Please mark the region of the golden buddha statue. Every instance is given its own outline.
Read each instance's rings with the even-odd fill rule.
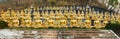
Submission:
[[[120,24],[120,12],[117,17],[119,18],[117,19]]]
[[[49,15],[48,11],[45,11],[44,16],[46,18],[50,17],[49,16]]]
[[[97,16],[96,12],[93,12],[93,15],[91,17],[92,20],[96,20],[98,16]]]
[[[92,11],[90,9],[88,15],[90,18],[92,15]]]
[[[29,12],[25,18],[25,26],[28,27],[32,27],[31,24],[32,20],[31,22],[31,14]]]
[[[12,18],[13,20],[13,26],[15,27],[19,27],[19,21],[17,16]]]
[[[8,11],[4,13],[6,14],[3,15],[5,15],[4,19],[7,23],[8,21],[8,26],[11,27],[13,27],[12,17],[11,16],[11,12],[7,10]]]
[[[1,14],[1,19],[5,21],[6,19],[6,23],[7,22],[6,18],[11,16],[5,12],[1,12],[0,16]]]
[[[97,28],[101,28],[100,23],[100,21],[99,20],[95,20],[94,22],[94,26]]]
[[[36,17],[38,14],[38,12],[36,11],[32,14]]]
[[[81,15],[80,11],[78,11],[77,16],[80,17]]]
[[[59,16],[59,14],[56,10],[55,15],[55,16]]]
[[[15,27],[19,27],[19,22],[18,18],[19,20],[17,13],[16,13],[13,11],[11,12],[12,16],[11,14],[12,18],[13,26]]]
[[[55,15],[53,11],[51,11],[49,15],[50,15],[50,18],[53,18]]]
[[[57,27],[55,25],[55,21],[51,19],[49,19],[47,24],[49,28],[50,27]]]
[[[71,10],[68,16],[68,18],[73,19],[73,13],[75,13]]]
[[[90,18],[89,14],[86,14],[89,12],[86,12],[85,18],[86,20],[90,20]]]
[[[110,21],[114,22],[115,20],[115,16],[113,14],[112,12]]]
[[[99,13],[99,18],[98,16],[99,20],[103,20],[103,13]]]
[[[77,15],[76,12],[74,12],[72,18],[70,19],[76,19]]]
[[[67,18],[63,15],[62,15],[60,20],[63,19],[67,20]]]
[[[36,22],[35,23],[34,27],[37,28],[43,27],[42,24],[42,20],[38,19],[34,21]]]
[[[89,28],[91,28],[91,21],[89,20],[85,20],[84,27]]]
[[[111,20],[110,19],[110,15],[107,11],[105,14],[104,20],[107,21]]]
[[[54,19],[55,19],[54,23],[55,21],[55,26],[61,27],[60,26],[60,21],[61,17],[59,16],[55,16]]]
[[[65,10],[64,13],[63,13],[66,18],[70,17],[69,16],[69,12]]]
[[[64,16],[62,12],[63,11],[60,11],[58,12],[60,17]]]
[[[60,19],[60,27],[67,27],[65,28],[69,27],[67,25],[67,20],[62,19],[61,21]]]
[[[78,27],[82,27],[82,19],[84,19],[80,16],[78,16],[76,17],[77,21]]]
[[[78,27],[77,20],[70,20],[70,27]]]
[[[103,27],[105,27],[108,22],[109,21],[103,21],[102,26]]]
[[[84,14],[85,16],[84,11],[81,12],[81,17],[84,18],[86,17],[84,16]]]
[[[25,27],[25,23],[24,18],[25,20],[25,14],[23,10],[21,10],[20,15],[20,20],[21,24],[20,25],[21,27]]]

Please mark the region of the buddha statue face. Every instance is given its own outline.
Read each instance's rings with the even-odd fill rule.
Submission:
[[[19,23],[17,22],[13,22],[14,26],[19,26]]]
[[[38,22],[38,24],[42,24],[42,22]]]
[[[54,21],[53,20],[49,20],[48,23],[51,27],[52,26],[54,25]]]
[[[97,26],[99,25],[99,22],[96,22],[94,23],[96,27]]]
[[[77,21],[75,20],[71,20],[71,25],[76,25],[77,23]]]
[[[109,21],[104,21],[103,23],[104,27],[108,22]]]
[[[78,23],[80,20],[81,22],[81,18],[77,18]]]
[[[60,21],[60,25],[65,25],[67,23],[64,21]]]
[[[53,22],[47,22],[51,25],[53,25]]]

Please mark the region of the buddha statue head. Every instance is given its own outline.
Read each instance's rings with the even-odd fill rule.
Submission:
[[[67,25],[66,20],[60,20],[60,25]]]

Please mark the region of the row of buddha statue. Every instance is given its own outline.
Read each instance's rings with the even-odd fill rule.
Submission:
[[[102,13],[104,12],[98,12],[89,10],[89,12],[85,11],[87,12],[82,11],[78,11],[76,14],[76,11],[70,10],[69,12],[66,10],[63,11],[65,12],[59,11],[54,11],[56,12],[50,11],[51,12],[45,11],[46,12],[42,11],[41,13],[38,11],[30,12],[32,11],[27,11],[27,12],[23,10],[19,11],[9,10],[5,11],[1,11],[0,13],[2,14],[0,14],[1,18],[0,16],[1,20],[7,21],[6,22],[8,23],[9,27],[29,27],[40,28],[40,27],[44,28],[51,27],[61,27],[59,28],[63,27],[67,27],[65,28],[70,27],[80,27],[93,28],[91,27],[101,28],[106,26],[106,24],[112,21],[116,21],[120,22],[120,14],[106,12]],[[32,13],[34,14],[31,14]]]
[[[30,6],[32,7],[28,8],[29,9],[42,10],[88,10],[89,9],[93,10],[98,7],[88,6],[48,6],[40,7],[36,7]],[[100,9],[100,8],[99,7],[99,9]]]
[[[35,9],[39,9],[38,8],[41,10],[64,10],[62,9],[66,10],[79,9],[79,10],[87,8],[90,8],[90,6],[82,7],[78,6],[74,6],[66,7],[68,6],[62,7],[57,7],[53,6],[53,7],[48,6],[46,7],[39,7]],[[32,7],[31,6],[31,8],[32,8]]]

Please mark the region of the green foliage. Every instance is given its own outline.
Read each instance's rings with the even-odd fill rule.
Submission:
[[[115,6],[114,5],[118,4],[118,0],[109,0],[109,5]]]
[[[111,23],[111,22],[107,24],[105,28],[108,29],[116,30],[120,30],[120,23],[118,22]]]
[[[56,5],[56,1],[58,0],[47,0],[50,4],[50,5],[54,6],[52,5]]]
[[[0,28],[8,28],[8,26],[7,22],[6,22],[2,20],[0,20]]]

